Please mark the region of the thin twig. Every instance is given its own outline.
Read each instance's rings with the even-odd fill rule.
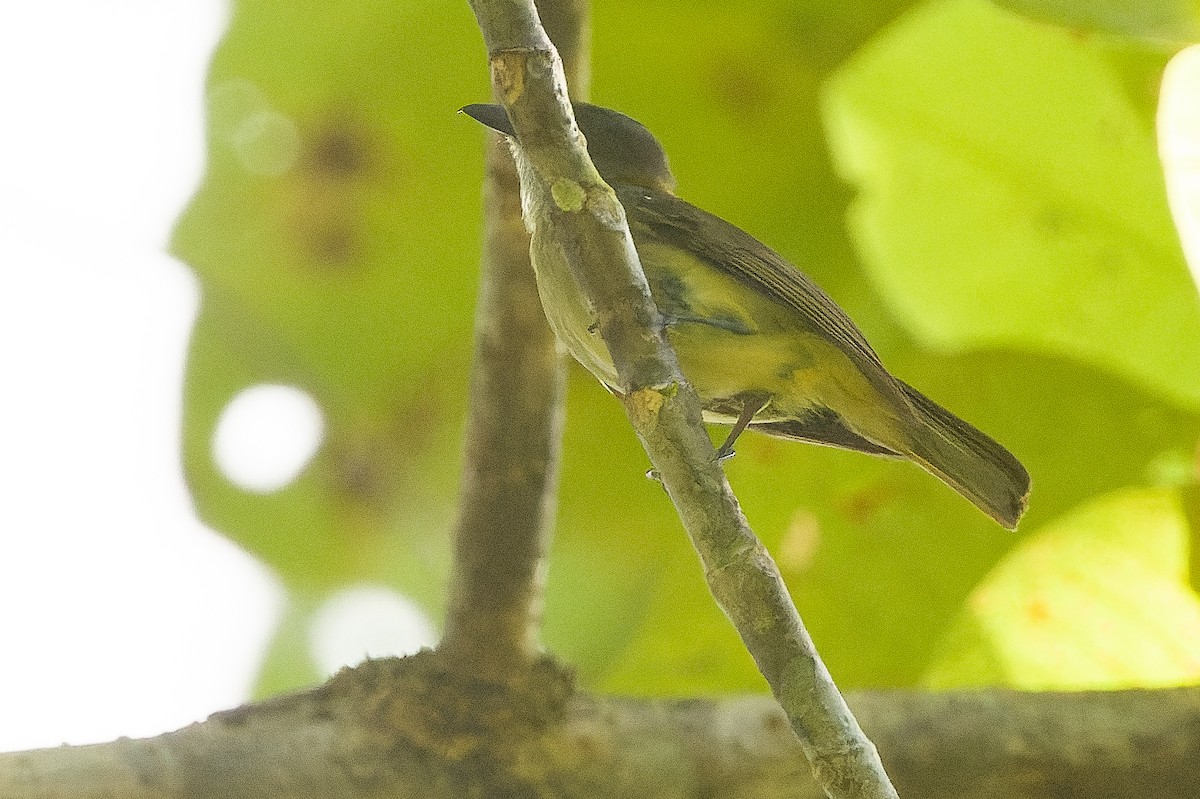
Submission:
[[[554,517],[563,415],[564,362],[544,318],[529,258],[529,237],[522,224],[517,174],[507,147],[497,139],[489,144],[484,194],[484,246],[462,480],[451,600],[441,650],[448,660],[465,673],[500,682],[527,667],[537,654],[544,561]],[[559,44],[577,96],[585,99],[588,80],[589,9],[586,0],[544,0],[554,40]]]
[[[737,629],[791,723],[821,785],[832,798],[883,799],[896,796],[873,745],[862,732],[831,679],[797,613],[774,562],[749,527],[717,461],[701,420],[699,401],[682,376],[674,353],[664,337],[662,320],[653,302],[619,203],[592,166],[574,122],[560,61],[540,25],[533,0],[472,0],[489,52],[494,90],[504,104],[524,152],[556,206],[549,211],[550,236],[562,247],[575,277],[596,312],[599,330],[615,363],[624,391],[627,412],[702,559],[710,589]]]

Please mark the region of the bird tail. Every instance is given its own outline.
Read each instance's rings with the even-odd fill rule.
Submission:
[[[896,380],[922,427],[913,437],[913,450],[910,457],[949,485],[1006,528],[1014,530],[1026,507],[1030,484],[1030,478],[1024,466],[1005,448],[977,429],[955,416],[903,382]]]

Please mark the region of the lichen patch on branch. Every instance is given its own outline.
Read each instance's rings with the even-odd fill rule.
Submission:
[[[526,72],[529,56],[532,51],[523,49],[510,49],[493,53],[490,59],[490,64],[493,85],[500,94],[505,105],[510,106],[524,94]]]
[[[652,386],[639,389],[626,396],[626,403],[629,411],[637,421],[634,426],[644,429],[655,425],[659,414],[666,402],[678,393],[678,384],[670,383],[663,386]]]
[[[560,177],[551,184],[551,194],[558,209],[574,213],[583,209],[586,198],[586,192],[580,184],[568,178]]]

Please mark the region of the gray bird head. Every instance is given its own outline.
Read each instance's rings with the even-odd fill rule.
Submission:
[[[586,139],[589,156],[606,182],[636,186],[672,192],[675,185],[664,150],[650,131],[637,121],[616,111],[587,103],[575,102],[573,108],[577,124]],[[516,137],[504,108],[494,104],[472,104],[460,110],[487,126],[511,138]]]

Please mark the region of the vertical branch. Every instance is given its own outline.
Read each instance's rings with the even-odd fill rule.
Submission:
[[[471,0],[488,48],[494,89],[504,105],[531,169],[527,179],[542,181],[554,205],[539,217],[539,234],[555,239],[596,315],[599,331],[616,366],[630,419],[670,495],[702,561],[713,596],[732,621],[790,721],[824,791],[836,799],[895,799],[896,795],[873,744],[866,738],[830,677],[796,611],[774,561],[751,530],[725,478],[702,423],[699,400],[683,376],[652,298],[619,201],[593,167],[574,122],[559,57],[542,29],[532,0]]]
[[[489,142],[484,189],[484,242],[460,499],[450,603],[441,650],[454,667],[483,680],[501,681],[527,666],[537,653],[544,562],[555,511],[563,411],[565,363],[544,317],[529,259],[529,238],[521,219],[518,176],[506,146],[496,137]],[[575,91],[585,93],[589,80],[589,0],[542,0],[548,30],[559,45]]]

